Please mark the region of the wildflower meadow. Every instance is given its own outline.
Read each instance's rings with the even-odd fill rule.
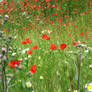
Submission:
[[[0,92],[92,92],[92,0],[0,0]]]

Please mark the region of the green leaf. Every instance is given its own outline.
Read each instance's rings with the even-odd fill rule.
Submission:
[[[27,87],[25,85],[25,80],[23,78],[22,83],[23,88]]]
[[[75,80],[78,80],[78,72],[76,70]]]

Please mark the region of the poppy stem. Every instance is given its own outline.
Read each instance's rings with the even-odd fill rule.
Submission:
[[[79,92],[80,80],[80,72],[81,68],[82,56],[82,47],[80,45],[80,53],[78,61],[78,74],[77,87],[77,92]]]
[[[28,72],[28,60],[26,62],[26,67]],[[28,59],[28,55],[27,54],[27,59]]]
[[[7,92],[7,85],[6,76],[5,67],[5,63],[7,62],[3,61],[2,62],[2,92]]]

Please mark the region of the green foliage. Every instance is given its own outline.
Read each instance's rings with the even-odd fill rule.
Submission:
[[[51,2],[47,3],[43,0],[38,0],[36,3],[36,0],[35,0],[29,4],[34,7],[34,4],[39,5],[39,2],[41,2],[41,6],[39,11],[36,11],[37,7],[30,11],[29,8],[27,10],[23,11],[22,12],[19,5],[19,1],[23,1],[26,6],[26,3],[32,0],[18,0],[16,4],[12,7],[18,8],[10,13],[12,17],[3,28],[0,28],[2,30],[6,28],[9,30],[5,32],[6,36],[7,36],[12,33],[13,37],[17,36],[16,39],[11,42],[12,49],[11,53],[7,53],[10,58],[7,62],[7,65],[10,61],[11,60],[17,60],[21,58],[24,60],[21,63],[22,68],[21,69],[17,67],[14,69],[8,65],[6,69],[6,72],[11,74],[15,74],[12,80],[8,86],[9,86],[9,92],[29,92],[33,90],[35,91],[33,92],[72,92],[77,89],[77,84],[78,74],[76,70],[76,58],[78,58],[74,55],[69,54],[68,51],[75,51],[76,53],[76,49],[72,44],[72,42],[76,41],[81,40],[81,42],[85,41],[86,43],[85,44],[91,47],[92,47],[92,39],[88,36],[92,34],[90,30],[92,26],[92,23],[91,18],[92,18],[91,14],[89,15],[85,15],[78,16],[82,13],[87,9],[87,0],[51,0]],[[90,67],[92,59],[91,56],[92,56],[92,52],[90,50],[87,55],[83,53],[82,60],[83,60],[81,66],[81,76],[80,81],[81,85],[80,86],[80,92],[88,92],[85,88],[85,84],[91,82],[92,80],[92,72]],[[37,44],[38,45],[38,49],[37,50],[33,50],[33,52],[30,58],[28,58],[27,54],[27,50],[25,53],[21,53],[23,50],[27,48],[32,49],[32,47]],[[36,73],[31,75],[30,77],[29,71],[30,67],[34,64],[38,65],[37,66],[37,70]],[[21,45],[21,41],[27,38],[29,38],[32,40],[32,44]],[[54,19],[56,18],[60,18],[65,16],[66,15],[69,17],[63,22],[59,23]],[[61,43],[65,43],[67,44],[67,48],[63,51],[59,49],[59,44]],[[51,43],[52,43],[56,44],[57,48],[55,51],[50,50],[49,47]],[[41,39],[42,34],[43,34],[46,33],[51,39],[47,41],[48,40]],[[32,87],[31,88],[27,88],[25,84],[26,84],[27,81],[31,81],[32,85]],[[44,22],[46,18],[47,19],[54,22],[52,25],[48,21],[46,25]],[[71,17],[69,16],[75,16],[75,17],[74,21],[70,20],[67,19]],[[25,15],[25,11],[27,11],[28,13],[28,18],[23,15]],[[11,56],[12,52],[13,53],[16,52],[16,56]],[[85,35],[84,36],[80,36],[80,35],[82,31]],[[52,32],[50,34],[46,31],[48,30]],[[23,30],[23,27],[26,27],[27,30]],[[39,19],[35,22],[37,16]],[[11,1],[13,0],[7,0],[13,2],[17,0]],[[77,15],[73,13],[77,11]],[[49,5],[50,3],[50,8],[46,6]],[[44,33],[41,32],[45,30],[46,30]],[[43,3],[47,4],[47,5],[43,5]],[[25,9],[24,6],[21,8]],[[40,78],[42,75],[43,79]],[[1,80],[0,82],[0,87],[1,85]],[[41,8],[42,9],[44,10],[42,12]],[[42,18],[41,14],[43,14]],[[1,42],[1,38],[0,43],[1,45]],[[53,7],[51,7],[52,4]],[[43,8],[46,7],[46,9]],[[50,18],[47,17],[50,16]],[[30,24],[30,26],[27,25]],[[83,27],[86,26],[86,28]],[[89,38],[84,38],[87,37]]]

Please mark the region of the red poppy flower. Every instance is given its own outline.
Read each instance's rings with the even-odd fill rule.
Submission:
[[[45,0],[46,2],[47,3],[51,1],[52,0]]]
[[[26,42],[31,44],[33,42],[28,38],[26,38]]]
[[[45,39],[47,36],[47,34],[43,34],[42,37],[42,39]]]
[[[77,42],[73,42],[72,45],[77,45],[79,43]]]
[[[82,36],[86,35],[82,32],[79,34]]]
[[[89,30],[92,32],[92,29]]]
[[[27,44],[27,42],[23,40],[22,41],[21,43],[24,44],[22,45]]]
[[[32,50],[33,48],[34,50],[38,48],[38,45],[34,45],[36,46],[33,46]]]
[[[7,64],[13,68],[15,68],[15,65],[19,66],[21,61],[21,60],[16,61],[12,60]]]
[[[32,50],[31,49],[26,53],[28,54],[32,54]]]
[[[42,39],[49,40],[51,39],[49,38],[51,37],[47,36],[47,34],[43,34],[42,37]]]
[[[36,71],[36,65],[32,65],[31,69],[30,67],[30,72],[35,73]]]
[[[65,49],[67,45],[65,44],[60,44],[59,48],[62,50],[64,50]]]
[[[49,48],[53,50],[56,50],[56,45],[55,44],[51,44]]]
[[[49,40],[50,40],[50,37],[48,36],[44,39]]]

